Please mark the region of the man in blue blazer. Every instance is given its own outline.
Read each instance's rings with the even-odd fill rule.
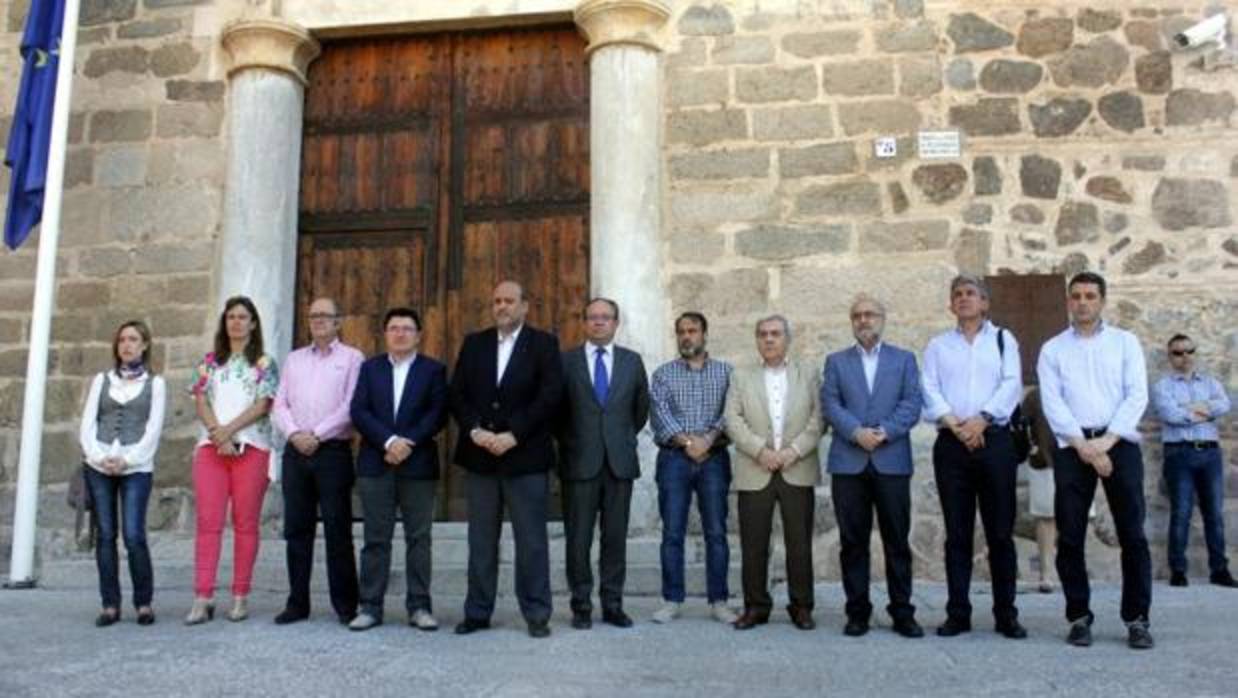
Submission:
[[[430,590],[431,564],[431,531],[439,466],[435,436],[446,424],[448,396],[445,365],[418,352],[421,336],[421,320],[415,309],[394,307],[384,315],[384,340],[388,352],[368,359],[361,367],[350,410],[352,422],[363,438],[357,462],[357,484],[364,515],[364,545],[361,552],[360,589],[360,612],[348,627],[358,632],[381,624],[390,567],[391,545],[398,505],[405,539],[406,608],[411,626],[430,632],[439,626],[432,614]]]
[[[822,412],[834,429],[826,467],[832,478],[832,495],[840,536],[840,560],[847,602],[845,634],[854,637],[867,633],[872,610],[869,594],[871,528],[875,508],[883,543],[889,602],[888,609],[895,631],[906,637],[922,637],[923,631],[914,618],[915,607],[910,603],[912,583],[912,558],[908,541],[910,525],[910,481],[913,468],[909,431],[918,422],[922,407],[919,373],[913,353],[881,341],[886,312],[882,303],[862,294],[851,305],[850,318],[857,345],[827,356],[821,395]]]

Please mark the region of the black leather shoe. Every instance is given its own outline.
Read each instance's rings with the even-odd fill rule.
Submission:
[[[893,623],[893,630],[898,634],[907,638],[918,638],[923,637],[924,632],[921,626],[912,618],[897,620]]]
[[[138,625],[145,626],[153,625],[156,620],[153,610],[147,610],[145,611],[139,611],[137,615],[136,621]]]
[[[857,637],[865,635],[869,629],[869,621],[862,619],[857,619],[853,618],[848,620],[844,628],[844,635],[851,637]]]
[[[301,612],[290,608],[286,608],[274,617],[274,623],[278,625],[285,625],[305,620],[308,618],[308,613]]]
[[[787,611],[793,624],[797,629],[807,631],[815,629],[816,624],[812,617],[812,613],[811,609],[792,606],[788,606]]]
[[[630,628],[633,624],[632,620],[622,609],[616,609],[612,610],[604,610],[602,614],[602,619],[604,623],[621,628]]]
[[[1087,647],[1092,644],[1091,623],[1090,619],[1080,619],[1072,623],[1067,639],[1068,644],[1080,647]]]
[[[491,625],[489,619],[471,619],[466,617],[454,629],[455,634],[460,635],[467,635],[482,630],[490,629]]]
[[[1184,572],[1172,571],[1169,585],[1175,587],[1188,587],[1188,580]]]
[[[768,623],[768,614],[763,614],[757,611],[750,609],[745,609],[732,625],[737,630],[748,630],[764,624]]]
[[[116,623],[120,620],[120,613],[119,609],[104,609],[96,618],[94,622],[96,627],[107,627]]]
[[[592,628],[591,611],[574,611],[572,617],[571,628],[583,630]]]
[[[1238,588],[1238,582],[1227,569],[1220,572],[1212,573],[1210,577],[1210,583],[1217,586],[1232,588]]]
[[[352,612],[341,613],[337,615],[338,620],[341,625],[348,625],[355,619],[357,615],[357,611],[350,611]]]
[[[1023,639],[1027,638],[1027,629],[1016,620],[1000,622],[995,624],[995,631],[1000,634],[1009,639]]]
[[[1150,633],[1147,620],[1138,620],[1128,624],[1128,646],[1133,649],[1150,649],[1154,647],[1154,641]]]
[[[551,632],[549,625],[545,622],[528,622],[528,633],[530,637],[537,638],[545,638],[550,636]]]
[[[948,617],[945,622],[936,629],[936,635],[940,637],[953,637],[965,633],[970,632],[971,628],[970,620],[959,618]]]

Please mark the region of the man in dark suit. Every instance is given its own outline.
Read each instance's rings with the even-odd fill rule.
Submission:
[[[910,525],[910,481],[913,468],[909,432],[921,415],[922,403],[919,373],[913,353],[880,341],[886,314],[883,304],[863,294],[852,303],[850,318],[857,345],[827,356],[821,395],[822,410],[834,430],[826,467],[832,476],[832,494],[840,536],[840,557],[848,618],[844,631],[850,637],[867,633],[873,605],[869,601],[870,541],[874,508],[878,519],[884,550],[890,613],[895,631],[906,637],[922,637],[923,631],[914,618],[915,607],[910,603],[912,583],[912,558],[908,540]]]
[[[601,518],[599,573],[603,622],[619,627],[630,627],[633,622],[621,608],[626,567],[626,542],[633,482],[640,475],[637,436],[649,417],[648,381],[641,356],[613,343],[620,316],[617,302],[604,298],[595,298],[586,305],[583,315],[588,342],[562,355],[566,397],[561,441],[561,471],[564,488],[567,578],[571,592],[572,626],[580,630],[591,627],[593,580],[590,555],[594,529]]]
[[[451,408],[460,432],[454,461],[468,471],[469,550],[468,587],[463,620],[455,627],[456,634],[467,634],[490,627],[497,587],[499,546],[504,506],[509,512],[515,541],[516,561],[515,592],[531,637],[548,637],[551,606],[547,525],[548,472],[555,462],[552,428],[563,392],[562,366],[557,337],[524,324],[529,305],[520,284],[505,280],[496,286],[491,299],[495,327],[468,335],[461,346],[450,389]]]
[[[389,571],[396,510],[399,506],[405,540],[406,607],[410,625],[429,632],[439,627],[432,614],[430,591],[431,563],[431,530],[439,465],[435,436],[445,425],[447,400],[446,370],[443,364],[419,353],[421,322],[416,310],[395,307],[386,313],[383,325],[387,353],[370,358],[362,365],[351,405],[351,420],[363,438],[357,462],[357,485],[364,513],[364,545],[361,552],[360,597],[361,611],[348,627],[359,632],[381,624]]]

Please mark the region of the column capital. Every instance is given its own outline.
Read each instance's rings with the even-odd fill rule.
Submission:
[[[228,70],[229,77],[243,69],[256,68],[286,73],[293,77],[303,85],[307,85],[307,70],[309,63],[321,53],[320,44],[309,32],[300,26],[281,19],[260,19],[253,18],[234,21],[225,26],[221,38],[222,45],[231,57],[232,63]]]
[[[659,53],[662,49],[660,31],[670,17],[670,8],[661,0],[582,0],[574,9],[574,21],[589,41],[587,54],[608,45],[621,44],[641,46]]]

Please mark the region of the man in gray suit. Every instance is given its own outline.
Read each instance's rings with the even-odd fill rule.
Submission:
[[[915,607],[911,604],[912,562],[908,538],[910,526],[910,485],[913,463],[908,433],[918,421],[922,407],[919,373],[913,353],[880,341],[887,312],[882,303],[862,294],[851,305],[850,318],[857,345],[827,356],[821,395],[822,410],[834,431],[827,462],[840,538],[840,556],[848,619],[843,633],[855,637],[867,633],[873,605],[869,602],[870,541],[874,508],[878,519],[884,550],[890,614],[895,632],[906,637],[922,637],[923,631],[914,618]]]
[[[645,369],[640,355],[613,343],[619,320],[619,305],[613,300],[594,297],[583,309],[586,343],[562,354],[566,391],[565,412],[560,437],[566,542],[566,572],[571,593],[572,627],[579,629],[591,628],[593,578],[590,557],[594,531],[600,517],[599,594],[604,622],[619,627],[631,627],[632,619],[623,611],[622,603],[626,566],[626,541],[633,482],[640,474],[636,438],[649,416],[649,392]]]

